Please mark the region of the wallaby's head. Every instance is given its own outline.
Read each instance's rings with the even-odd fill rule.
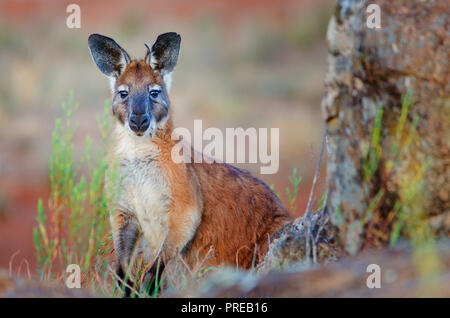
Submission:
[[[159,35],[156,41],[151,48],[146,43],[147,51],[144,60],[132,60],[126,51],[111,38],[97,34],[90,35],[88,42],[92,58],[102,73],[109,77],[113,94],[112,109],[114,114],[122,125],[132,133],[141,136],[154,134],[158,128],[161,128],[168,119],[170,102],[168,97],[171,81],[171,74],[177,62],[180,47],[181,37],[177,34],[172,32]]]

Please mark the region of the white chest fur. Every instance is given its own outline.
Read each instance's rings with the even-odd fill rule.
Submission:
[[[169,216],[168,214],[171,196],[170,191],[158,160],[159,150],[157,146],[150,141],[149,137],[139,137],[131,135],[123,128],[116,128],[116,145],[114,149],[114,156],[117,161],[121,178],[121,192],[116,206],[124,213],[131,213],[137,220],[141,230],[144,255],[148,262],[152,262],[160,253],[167,239],[169,228]]]

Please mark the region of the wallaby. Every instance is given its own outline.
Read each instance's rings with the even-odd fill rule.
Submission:
[[[168,95],[171,84],[171,75],[178,60],[181,38],[176,32],[160,34],[151,48],[146,44],[147,50],[144,60],[135,60],[111,38],[96,34],[90,35],[88,42],[92,58],[102,73],[109,77],[112,91],[112,112],[116,118],[112,156],[117,161],[121,178],[121,194],[110,214],[117,265],[117,276],[124,278],[139,240],[146,261],[154,265],[149,271],[149,275],[155,274],[155,263],[167,266],[179,256],[188,267],[195,268],[199,265],[205,266],[234,265],[247,269],[259,263],[265,256],[272,234],[283,225],[292,220],[278,198],[265,183],[254,177],[248,172],[222,162],[176,163],[171,159],[171,150],[180,140],[172,139],[173,128],[171,107]]]

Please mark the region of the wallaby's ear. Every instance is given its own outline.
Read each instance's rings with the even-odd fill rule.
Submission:
[[[163,77],[167,87],[170,88],[170,75],[175,67],[177,63],[180,48],[181,36],[174,32],[170,32],[159,35],[156,41],[151,48],[146,44],[148,50],[145,59],[147,64],[148,64],[156,71],[160,72]]]
[[[120,76],[126,67],[131,61],[129,56],[126,51],[119,46],[114,40],[108,37],[101,35],[97,34],[93,34],[89,36],[88,43],[92,58],[102,73],[111,78],[114,79]]]

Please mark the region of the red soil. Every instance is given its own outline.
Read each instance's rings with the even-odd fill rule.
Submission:
[[[11,264],[12,272],[16,274],[27,275],[27,263],[32,275],[36,273],[35,269],[36,261],[33,240],[33,228],[36,224],[35,220],[37,213],[37,201],[39,197],[47,198],[49,190],[42,184],[20,182],[13,180],[2,180],[0,184],[0,189],[5,198],[4,214],[0,222],[0,268],[9,268]]]

